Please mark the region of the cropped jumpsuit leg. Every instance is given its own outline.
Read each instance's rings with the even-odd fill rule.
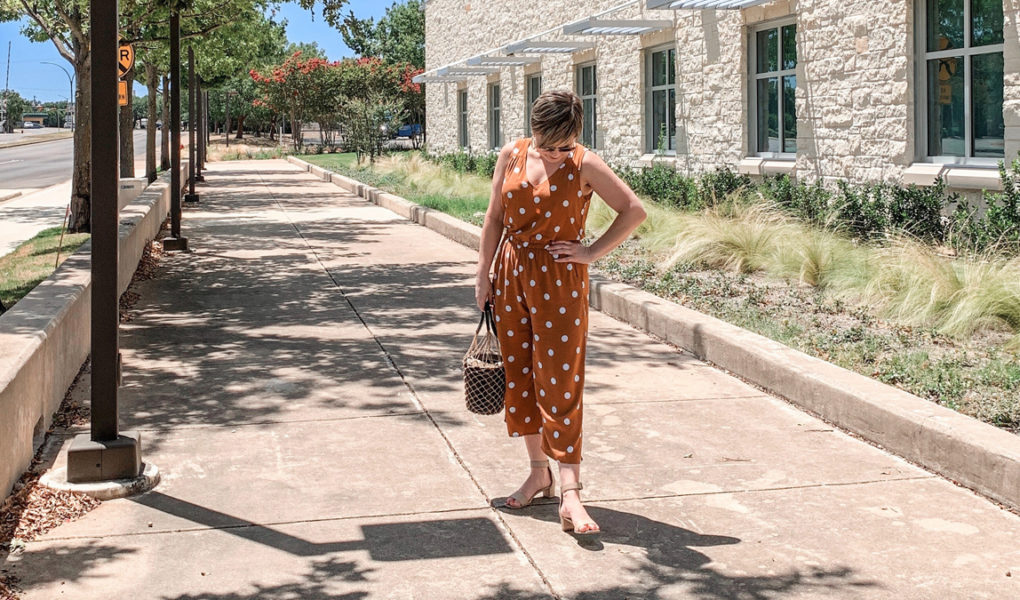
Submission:
[[[553,241],[582,240],[590,195],[582,192],[579,173],[583,148],[579,145],[547,180],[535,186],[527,180],[525,163],[529,138],[516,143],[504,179],[502,196],[507,237],[499,251],[494,286],[494,305],[499,337],[507,378],[505,419],[510,436],[541,434],[542,448],[546,455],[561,463],[574,464],[581,462],[583,389],[588,319],[588,265],[576,263],[557,263],[544,246]]]

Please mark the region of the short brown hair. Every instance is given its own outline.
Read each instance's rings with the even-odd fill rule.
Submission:
[[[543,138],[543,142],[555,143],[565,141],[576,137],[580,134],[583,123],[583,110],[582,103],[579,97],[571,91],[563,90],[555,90],[542,93],[535,101],[532,108],[530,122],[533,133]]]

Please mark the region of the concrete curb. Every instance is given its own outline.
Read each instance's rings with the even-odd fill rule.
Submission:
[[[629,286],[592,275],[590,295],[591,307],[688,351],[699,358],[720,367],[898,455],[1014,509],[1020,510],[1020,437],[908,393],[808,355],[767,338]],[[478,249],[480,228],[290,156],[287,160],[319,177],[469,247]]]
[[[0,144],[0,149],[12,148],[22,146],[61,140],[68,139],[73,137],[73,132],[67,132],[65,136],[63,133],[47,134],[42,134],[50,137],[45,137],[45,139],[26,139]]]
[[[60,467],[49,470],[40,478],[39,484],[52,489],[81,493],[102,501],[128,497],[150,491],[158,485],[161,479],[159,468],[150,463],[143,463],[143,473],[135,478],[80,484],[75,484],[67,482],[67,467]]]
[[[23,192],[19,191],[6,195],[0,196],[0,202],[2,202],[16,198],[22,196]]]

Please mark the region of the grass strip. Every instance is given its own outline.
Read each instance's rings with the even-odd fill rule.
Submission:
[[[31,239],[23,243],[6,256],[0,257],[0,299],[5,307],[9,309],[55,271],[55,266],[60,240],[61,228],[57,227],[44,230]],[[78,249],[89,238],[89,234],[64,234],[63,239],[63,246],[59,253],[61,263]]]

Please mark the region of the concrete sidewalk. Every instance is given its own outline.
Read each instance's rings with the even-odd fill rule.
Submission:
[[[555,501],[517,511],[493,510],[527,475],[527,460],[520,442],[507,438],[501,417],[478,417],[464,411],[459,363],[475,326],[472,292],[474,252],[326,184],[283,161],[211,163],[199,208],[185,212],[185,231],[195,252],[165,257],[158,279],[142,283],[135,318],[121,329],[124,360],[121,425],[142,430],[145,458],[164,472],[158,489],[137,498],[107,502],[82,520],[59,527],[4,565],[21,577],[26,598],[292,599],[673,598],[1020,598],[1020,518],[967,491],[840,432],[786,404],[602,314],[592,313],[586,399],[584,497],[605,532],[599,539],[577,539],[559,531]]]

